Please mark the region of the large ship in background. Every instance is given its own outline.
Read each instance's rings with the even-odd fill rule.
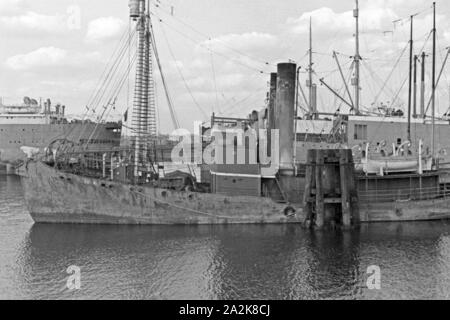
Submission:
[[[66,107],[59,103],[53,105],[49,98],[42,103],[26,96],[21,104],[7,104],[0,100],[0,172],[7,173],[14,173],[15,167],[27,158],[27,152],[37,153],[42,152],[53,143],[66,140],[87,150],[95,150],[108,149],[119,145],[121,136],[121,123],[113,122],[96,123],[89,120],[69,120],[66,116]]]

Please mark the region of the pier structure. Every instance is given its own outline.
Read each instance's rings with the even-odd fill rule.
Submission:
[[[304,206],[306,218],[305,224],[309,227],[314,227],[319,229],[330,227],[341,226],[345,228],[350,228],[359,223],[358,197],[354,172],[354,166],[351,150],[339,149],[341,150],[308,150],[305,181]]]

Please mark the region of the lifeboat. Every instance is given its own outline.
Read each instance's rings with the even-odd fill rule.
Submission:
[[[369,174],[383,174],[406,172],[417,172],[419,167],[419,163],[418,159],[396,158],[387,158],[385,159],[366,159],[362,160],[362,166],[364,173]]]
[[[368,175],[374,174],[382,176],[386,174],[399,173],[421,173],[432,170],[432,157],[426,157],[422,156],[422,142],[420,142],[419,151],[419,155],[411,155],[403,156],[399,155],[400,146],[395,152],[393,156],[386,157],[379,155],[369,155],[369,143],[366,147],[366,157],[361,160],[361,163],[356,166],[356,171],[361,171]]]

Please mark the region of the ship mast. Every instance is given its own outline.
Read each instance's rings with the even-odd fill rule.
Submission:
[[[414,55],[414,64],[413,68],[414,72],[413,81],[413,118],[416,119],[417,117],[417,69],[418,59],[419,59],[418,55]]]
[[[359,0],[356,0],[356,8],[354,11],[354,17],[356,21],[355,45],[355,54],[354,58],[355,70],[355,77],[353,83],[353,84],[355,88],[355,99],[354,111],[356,115],[360,115],[360,63],[359,40]]]
[[[146,0],[130,0],[129,4],[130,10],[130,18],[137,23],[138,42],[136,72],[132,120],[131,119],[132,136],[134,136],[134,174],[137,179],[141,173],[147,171],[147,157],[149,140],[152,136],[156,136],[155,88],[153,78],[153,56],[151,44],[151,35],[149,5],[146,8]]]
[[[435,101],[436,79],[436,2],[433,2],[433,49],[432,76],[432,155],[434,158],[436,150],[435,141],[435,116],[436,118],[435,111]]]
[[[407,136],[407,140],[411,142],[411,119],[412,99],[412,77],[413,55],[413,48],[414,50],[413,44],[414,40],[413,39],[413,26],[414,16],[412,15],[410,19],[410,47],[409,68],[409,80],[408,101],[408,117]]]
[[[316,108],[314,104],[314,94],[313,89],[314,91],[313,84],[313,62],[312,41],[312,17],[310,17],[309,33],[309,64],[308,73],[309,77],[308,81],[309,93],[309,111],[311,115],[312,118],[317,119],[317,112]]]
[[[426,53],[424,52],[422,52],[421,65],[421,88],[420,107],[420,116],[423,120],[424,119],[426,118],[425,111],[425,67]]]

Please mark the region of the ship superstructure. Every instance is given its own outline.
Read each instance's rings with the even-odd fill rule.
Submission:
[[[21,148],[32,148],[36,152],[44,152],[47,147],[53,142],[60,140],[66,140],[80,146],[87,145],[89,149],[109,149],[119,144],[121,133],[121,124],[112,122],[99,124],[88,120],[73,120],[69,121],[66,117],[66,107],[60,103],[53,106],[49,98],[42,104],[33,99],[25,97],[22,104],[0,104],[0,164],[8,168],[7,172],[14,172],[14,167],[22,161],[26,159],[26,155]]]
[[[386,156],[395,154],[397,149],[401,149],[410,155],[418,152],[419,141],[423,143],[422,152],[439,160],[440,168],[448,168],[450,161],[450,122],[446,114],[440,118],[436,115],[436,90],[448,59],[449,50],[438,75],[436,68],[436,5],[433,3],[433,25],[429,36],[432,40],[432,66],[431,77],[432,84],[428,99],[427,92],[425,62],[428,57],[425,52],[414,56],[414,37],[413,28],[414,16],[410,17],[411,31],[410,39],[408,43],[409,53],[409,75],[402,87],[406,85],[408,89],[408,101],[406,110],[402,110],[395,107],[395,102],[399,100],[400,91],[395,93],[392,101],[388,103],[377,103],[367,110],[363,110],[360,97],[361,86],[360,71],[361,58],[359,44],[359,21],[360,17],[359,2],[356,0],[356,7],[353,13],[356,22],[355,43],[355,52],[352,58],[353,73],[349,84],[344,74],[337,53],[333,51],[333,58],[336,62],[344,89],[342,94],[334,89],[323,79],[319,79],[321,84],[335,97],[338,102],[335,113],[329,113],[318,111],[314,100],[301,99],[300,93],[304,95],[300,79],[296,82],[299,88],[296,109],[309,105],[307,112],[296,118],[297,150],[296,160],[305,159],[306,150],[310,148],[331,148],[338,144],[354,150],[354,156],[357,161],[363,158],[368,144],[370,152],[381,152]],[[313,68],[309,68],[309,73],[306,85],[309,89],[311,98],[316,95],[311,74]],[[380,91],[374,100],[376,101],[388,84],[384,82]],[[342,106],[349,107],[350,113],[341,112]],[[355,86],[352,93],[349,85]],[[309,47],[310,56],[313,49]],[[312,65],[312,57],[310,57],[310,66]],[[417,82],[420,73],[420,84]],[[405,145],[410,147],[405,151]],[[393,69],[387,79],[391,77]]]

